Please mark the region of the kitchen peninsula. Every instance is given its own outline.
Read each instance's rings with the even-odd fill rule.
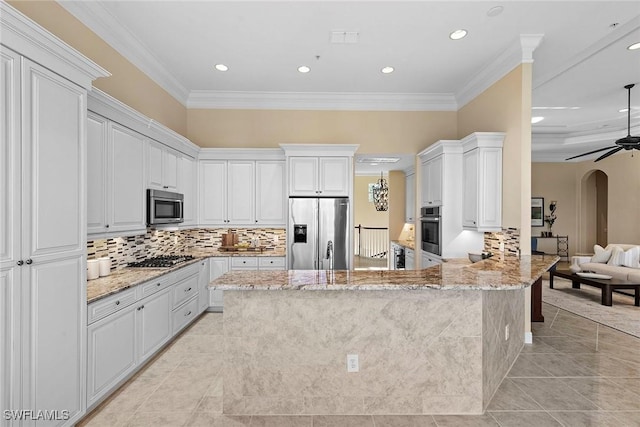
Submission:
[[[472,265],[467,260],[454,260],[420,271],[296,271],[228,273],[211,282],[210,287],[225,291],[224,326],[225,358],[223,412],[229,414],[481,414],[523,346],[525,290],[558,261],[556,256],[492,257]],[[347,359],[357,357],[357,363],[349,363],[349,373]]]

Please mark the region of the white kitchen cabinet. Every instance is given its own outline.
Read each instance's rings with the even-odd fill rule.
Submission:
[[[144,159],[144,136],[96,114],[89,112],[87,120],[87,160],[88,166],[87,195],[87,233],[91,235],[111,233],[144,233],[146,226],[145,206]]]
[[[405,179],[405,223],[414,223],[415,221],[416,203],[415,205],[416,196],[415,173],[411,172],[406,174]]]
[[[0,3],[0,61],[0,129],[0,193],[0,325],[2,340],[0,347],[0,403],[3,409],[67,410],[70,418],[60,425],[72,425],[83,415],[86,373],[86,183],[86,89],[97,75],[98,67],[48,35],[5,3]],[[74,56],[74,73],[67,61]],[[30,59],[19,54],[24,47]],[[76,77],[80,80],[78,85],[72,82]]]
[[[184,155],[179,158],[180,165],[179,169],[180,173],[180,177],[178,185],[178,191],[184,195],[183,213],[184,219],[183,226],[192,226],[197,224],[197,164],[196,160],[190,157]]]
[[[415,255],[414,250],[407,248],[405,248],[405,270],[414,270],[415,268]]]
[[[181,156],[179,152],[156,141],[148,140],[146,146],[147,172],[147,187],[150,188],[168,191],[177,191],[180,173],[179,168],[180,163],[179,160]]]
[[[209,259],[210,263],[209,282],[210,282],[228,272],[230,268],[230,262],[228,257],[213,257]],[[210,297],[209,306],[214,311],[222,311],[223,307],[223,291],[211,289],[209,293]]]
[[[502,203],[502,145],[504,137],[503,133],[482,133],[473,133],[461,140],[463,148],[463,228],[482,232],[501,231]]]
[[[286,270],[286,263],[285,257],[258,257],[258,270]]]
[[[221,160],[202,160],[200,164],[200,218],[199,223],[203,225],[241,226],[256,225],[283,226],[286,222],[284,188],[284,161]]]
[[[258,258],[254,256],[235,256],[231,258],[231,270],[233,271],[254,270],[258,270]]]
[[[422,251],[422,269],[427,268],[439,265],[442,263],[442,260],[432,254]]]
[[[422,163],[422,174],[423,178],[422,185],[422,206],[441,206],[443,203],[442,199],[443,173],[443,156],[441,155],[428,160]]]
[[[164,344],[172,337],[171,317],[167,315],[170,312],[172,303],[170,289],[168,289],[145,298],[136,306],[137,316],[138,316],[137,323],[139,350],[139,360],[144,361],[150,357]]]
[[[199,313],[203,312],[209,308],[210,300],[209,284],[210,280],[210,263],[209,259],[205,259],[200,262],[198,280],[199,292],[198,301]]]
[[[296,196],[337,197],[345,197],[349,196],[350,191],[352,168],[350,157],[297,157],[293,156],[288,158],[289,176],[289,196]]]
[[[255,200],[255,221],[256,225],[282,225],[286,224],[287,211],[285,192],[285,163],[282,161],[255,161],[255,189],[256,193]]]

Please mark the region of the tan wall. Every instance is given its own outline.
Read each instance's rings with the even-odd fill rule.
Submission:
[[[576,180],[577,165],[573,163],[533,163],[531,177],[531,193],[533,197],[544,197],[544,214],[549,216],[549,205],[552,200],[557,201],[556,220],[552,229],[554,235],[569,235],[569,248],[570,256],[579,251],[577,246],[578,226],[577,216],[578,202],[578,184]],[[538,250],[546,252],[555,252],[555,241],[541,239],[538,243]],[[540,236],[540,232],[548,230],[546,222],[543,227],[531,227],[531,236]]]
[[[531,64],[523,63],[458,111],[458,138],[462,138],[473,132],[483,131],[490,132],[506,132],[503,150],[503,205],[502,226],[520,228],[522,233],[530,228],[530,175],[531,135],[530,117],[531,95]],[[528,240],[528,236],[521,235],[523,241]]]
[[[373,203],[368,201],[368,185],[371,183],[376,183],[380,176],[355,176],[354,183],[354,225],[362,224],[362,226],[373,227],[388,227],[389,217],[389,211],[376,211]]]
[[[457,112],[385,112],[363,111],[304,111],[282,110],[223,110],[189,109],[188,114],[188,139],[202,147],[248,147],[269,148],[278,147],[280,143],[327,143],[360,144],[359,153],[416,153],[440,139],[450,139],[456,136]]]
[[[390,198],[389,215],[388,224],[389,222],[389,236],[391,240],[397,240],[402,232],[405,222],[405,194],[406,180],[404,172],[400,171],[391,171],[389,174]]]
[[[22,1],[8,0],[7,2],[24,14],[80,52],[110,72],[112,76],[95,80],[93,85],[129,106],[186,137],[187,133],[187,120],[186,107],[179,102],[78,20],[55,1]]]

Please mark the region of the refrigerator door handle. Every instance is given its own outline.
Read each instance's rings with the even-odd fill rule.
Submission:
[[[334,252],[333,243],[330,239],[327,244],[326,257],[329,262],[329,268],[330,270],[334,270]]]

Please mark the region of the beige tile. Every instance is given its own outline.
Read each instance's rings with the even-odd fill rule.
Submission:
[[[228,416],[203,412],[194,412],[185,424],[185,427],[249,427],[251,420],[251,416]]]
[[[523,390],[537,402],[544,410],[597,410],[599,408],[579,394],[570,387],[561,378],[513,378],[512,380],[519,388]]]
[[[373,417],[371,416],[344,415],[326,416],[320,415],[313,417],[313,427],[374,427]]]
[[[470,416],[456,415],[434,415],[433,417],[438,427],[499,427],[499,425],[488,413],[483,415]]]
[[[636,377],[640,378],[640,363],[621,360],[606,354],[598,353],[592,354],[571,354],[567,355],[567,361],[570,362],[572,361],[588,368],[597,376],[612,377]],[[640,341],[636,345],[640,345]]]
[[[125,425],[127,427],[154,427],[158,426],[169,427],[183,427],[190,417],[190,413],[177,411],[164,412],[156,411],[158,412],[144,413],[137,412]]]
[[[550,412],[549,414],[565,426],[568,427],[583,427],[587,426],[610,427],[621,427],[625,425],[620,419],[616,417],[616,413],[609,412],[591,411],[579,412],[581,411],[571,411],[569,412]]]
[[[304,412],[307,414],[334,414],[338,415],[349,414],[364,414],[364,400],[362,397],[340,396],[304,396]]]
[[[620,426],[629,427],[640,427],[640,411],[632,411],[626,412],[613,412],[616,418],[620,420]]]
[[[572,358],[572,354],[531,354],[526,356],[526,361],[544,368],[548,375],[537,375],[540,377],[544,376],[567,377],[594,376],[598,374],[596,372]],[[510,375],[511,376],[519,376],[517,375]]]
[[[597,351],[595,339],[593,342],[589,341],[584,341],[566,337],[540,337],[541,341],[549,345],[563,353],[592,353]]]
[[[558,353],[559,351],[553,347],[541,341],[537,334],[534,331],[533,344],[526,344],[522,347],[521,353],[540,353],[544,354],[551,353]]]
[[[364,397],[364,401],[365,413],[370,414],[422,414],[422,399],[418,397],[404,397],[400,396],[388,397]]]
[[[552,377],[552,374],[540,365],[535,363],[534,356],[539,356],[536,354],[520,354],[508,373],[508,377]],[[553,355],[546,354],[542,356],[546,358]]]
[[[429,415],[374,415],[373,418],[375,427],[436,427],[433,417]]]
[[[251,427],[313,427],[313,416],[252,416],[251,421]]]
[[[530,412],[490,412],[490,415],[494,417],[501,427],[561,427],[562,425],[550,415],[548,413],[539,411]]]
[[[540,410],[542,409],[536,402],[514,383],[510,379],[506,378],[502,383],[496,392],[487,408],[487,411],[506,411],[529,410]]]
[[[595,404],[601,409],[606,410],[636,410],[640,409],[640,398],[637,394],[627,390],[619,386],[615,383],[605,378],[568,378],[564,380],[570,387]]]
[[[632,392],[640,396],[640,375],[635,378],[610,378],[610,382],[611,381],[624,389]]]
[[[204,396],[199,403],[195,410],[197,411],[215,413],[222,414],[222,407],[223,403],[222,396]]]

